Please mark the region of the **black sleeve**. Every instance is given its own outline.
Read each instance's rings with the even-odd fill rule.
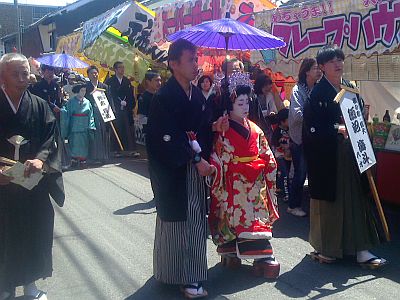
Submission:
[[[116,108],[113,97],[111,91],[110,86],[106,84],[104,85],[105,93],[106,94],[108,101],[109,99],[109,103],[114,113],[116,112]]]
[[[138,114],[146,115],[145,111],[145,107],[146,103],[145,103],[148,99],[145,98],[146,94],[140,94],[142,95],[138,95]]]
[[[134,90],[128,78],[127,80],[128,85],[127,88],[127,99],[128,105],[130,105],[129,109],[132,111],[136,106],[136,100],[134,94]]]
[[[40,130],[37,134],[40,138],[40,143],[38,151],[36,154],[36,158],[42,160],[46,164],[48,168],[47,172],[42,180],[42,184],[47,186],[49,193],[59,206],[62,207],[64,203],[65,197],[61,168],[62,152],[61,144],[62,146],[62,141],[60,137],[58,125],[54,115],[47,104],[36,99],[33,99],[33,109],[37,111],[40,115],[40,118],[42,122],[42,126],[40,126]]]
[[[150,160],[154,160],[170,168],[177,169],[187,164],[193,158],[193,152],[189,144],[186,132],[180,128],[177,122],[177,117],[172,113],[173,109],[167,109],[169,100],[161,95],[155,95],[151,104],[146,135],[146,145]]]
[[[61,88],[57,83],[55,104],[60,108],[61,108],[63,103],[62,99]]]

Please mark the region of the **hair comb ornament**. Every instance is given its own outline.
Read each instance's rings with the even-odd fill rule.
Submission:
[[[253,84],[250,78],[250,74],[248,73],[234,72],[229,78],[229,91],[230,95],[234,94],[236,90],[237,87],[242,86],[249,86],[251,89],[252,91],[253,87]]]

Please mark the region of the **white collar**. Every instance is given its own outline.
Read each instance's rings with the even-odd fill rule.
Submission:
[[[116,75],[116,77],[121,85],[123,78],[123,75],[120,79],[120,77]]]
[[[97,89],[99,81],[98,80],[96,85],[94,85],[92,81],[90,81],[94,88]]]
[[[193,86],[191,82],[190,84],[189,95],[188,96],[190,102],[192,98],[192,90]]]
[[[1,87],[1,88],[3,91],[5,95],[7,100],[8,100],[10,106],[14,113],[14,114],[18,114],[17,113],[19,109],[19,107],[21,103],[22,97],[23,99],[24,94],[22,95],[20,99],[17,107],[15,107],[9,96],[6,92],[4,88],[5,87]]]

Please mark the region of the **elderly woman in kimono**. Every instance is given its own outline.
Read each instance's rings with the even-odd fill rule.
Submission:
[[[208,218],[213,241],[218,246],[217,251],[222,257],[223,265],[235,267],[241,265],[241,259],[254,259],[253,265],[255,274],[270,278],[278,278],[280,266],[273,255],[273,251],[269,241],[272,237],[272,223],[279,218],[275,193],[275,182],[277,165],[275,159],[262,130],[247,118],[249,110],[249,99],[251,91],[250,82],[248,74],[234,73],[230,78],[230,92],[232,101],[228,103],[229,119],[229,129],[224,133],[219,134],[214,145],[214,151],[211,156],[210,161],[217,171],[211,186],[211,204],[210,213]]]
[[[75,94],[61,110],[61,133],[63,138],[68,140],[72,161],[73,164],[85,164],[88,156],[90,139],[93,138],[94,131],[96,130],[92,105],[89,100],[85,98],[86,90],[86,85],[82,84],[73,87],[71,91]]]

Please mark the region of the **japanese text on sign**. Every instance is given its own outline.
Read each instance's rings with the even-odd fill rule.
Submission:
[[[306,1],[301,5],[292,5],[274,10],[269,10],[255,15],[256,27],[263,29],[284,40],[287,45],[277,50],[277,59],[289,60],[315,56],[318,49],[328,43],[335,44],[342,48],[346,56],[363,54],[369,57],[376,53],[380,54],[386,51],[392,51],[398,47],[400,31],[400,0],[348,0],[344,1],[334,0],[320,0],[316,1]]]
[[[109,122],[115,120],[115,116],[107,98],[103,90],[96,90],[92,94],[98,108],[102,117],[104,122]]]
[[[352,146],[360,173],[364,172],[376,163],[376,159],[373,150],[372,146],[359,102],[356,95],[351,92],[342,90],[341,94],[340,106]]]

